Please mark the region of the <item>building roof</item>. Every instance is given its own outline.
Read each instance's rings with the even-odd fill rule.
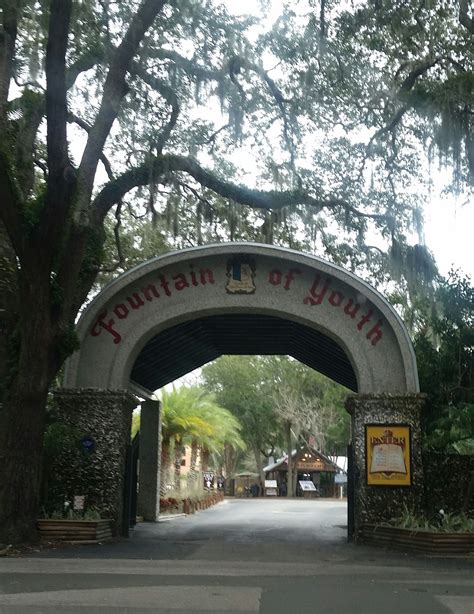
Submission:
[[[326,463],[334,467],[337,472],[345,471],[327,456],[311,446],[308,445],[292,451],[292,459],[296,457],[299,452],[306,450],[310,452],[315,455],[321,459]],[[263,468],[263,472],[266,473],[273,471],[284,465],[287,461],[287,456],[286,454],[275,462]]]

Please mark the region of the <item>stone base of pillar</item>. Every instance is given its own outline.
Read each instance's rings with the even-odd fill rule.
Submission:
[[[374,523],[387,522],[403,513],[406,508],[420,514],[424,513],[424,494],[420,418],[421,410],[425,401],[425,394],[412,394],[394,395],[385,393],[383,394],[363,394],[350,396],[346,401],[346,408],[351,415],[352,425],[354,500],[354,526],[356,539],[359,527],[365,523]],[[411,433],[411,486],[376,486],[367,484],[366,447],[366,425],[409,425]]]
[[[141,404],[140,431],[140,451],[138,504],[137,511],[138,515],[143,517],[145,521],[158,522],[160,503],[160,476],[161,454],[161,414],[159,401],[147,400]]]
[[[54,391],[54,395],[59,421],[68,427],[69,436],[78,444],[65,450],[65,454],[58,458],[53,468],[55,484],[62,488],[64,499],[73,502],[75,496],[84,496],[86,508],[97,510],[103,518],[113,518],[116,533],[120,535],[122,528],[124,475],[126,450],[130,440],[132,411],[138,404],[138,400],[127,391],[92,389],[59,389]]]

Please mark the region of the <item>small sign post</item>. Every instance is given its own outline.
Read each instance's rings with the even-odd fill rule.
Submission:
[[[79,496],[74,496],[73,505],[73,509],[76,511],[83,511],[84,509],[85,502],[85,498],[84,494]]]
[[[90,436],[88,435],[81,438],[80,443],[83,450],[88,454],[92,453],[94,451],[95,447],[95,440]]]

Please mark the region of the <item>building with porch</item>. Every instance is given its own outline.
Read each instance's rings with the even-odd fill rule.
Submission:
[[[310,491],[321,497],[333,497],[337,496],[337,491],[335,483],[335,474],[343,473],[343,469],[328,457],[313,447],[308,445],[304,445],[292,451],[292,465],[294,472],[296,468],[296,482],[297,486],[296,491],[297,496],[304,495],[299,484],[301,482],[312,482],[317,491]],[[264,468],[265,480],[277,480],[278,493],[281,495],[285,488],[282,484],[287,484],[288,462],[288,456],[286,455],[273,463]]]

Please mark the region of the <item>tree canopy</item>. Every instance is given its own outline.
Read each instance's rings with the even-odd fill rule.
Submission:
[[[435,305],[425,306],[424,312],[420,310],[423,323],[415,336],[415,345],[420,381],[420,389],[428,395],[428,401],[425,408],[424,417],[425,446],[433,449],[472,455],[474,451],[474,289],[469,279],[454,271],[439,286],[435,295]]]
[[[215,0],[2,0],[0,4],[0,286],[9,290],[0,294],[1,450],[7,451],[0,467],[0,526],[7,542],[32,535],[38,499],[40,459],[47,389],[68,355],[76,349],[75,319],[105,261],[106,231],[114,238],[114,253],[105,268],[119,269],[125,260],[120,231],[127,225],[137,227],[142,216],[149,216],[158,230],[143,243],[155,251],[215,241],[244,239],[282,244],[324,255],[339,264],[385,278],[394,261],[399,270],[415,269],[428,277],[434,273],[430,254],[423,245],[412,245],[411,230],[420,230],[421,208],[430,195],[429,152],[439,151],[444,159],[454,163],[454,188],[462,194],[472,183],[473,18],[467,1],[438,3],[371,0],[344,7],[333,0],[282,2],[280,15],[271,20],[266,16],[271,1],[255,2],[253,16],[231,13],[232,3]],[[131,231],[127,237],[137,256],[141,243]]]
[[[224,356],[203,368],[202,377],[206,386],[214,392],[219,403],[233,413],[242,425],[242,437],[252,452],[256,469],[261,472],[264,458],[282,454],[285,449],[285,425],[289,424],[294,432],[293,445],[308,440],[310,436],[315,437],[317,447],[323,452],[333,454],[344,453],[349,439],[349,416],[344,408],[344,400],[347,394],[347,390],[310,368],[286,356]]]

